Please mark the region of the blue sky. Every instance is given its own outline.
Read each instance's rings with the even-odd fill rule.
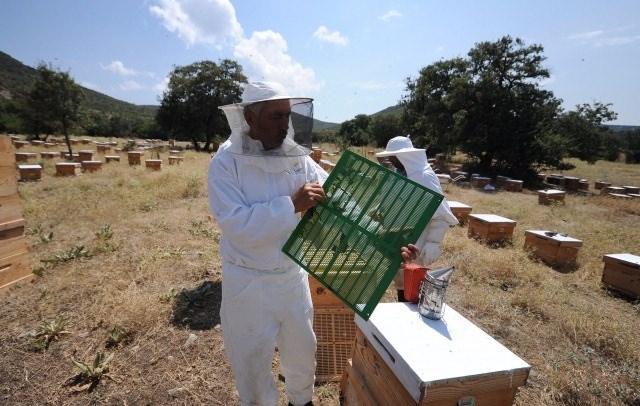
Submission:
[[[640,1],[456,1],[306,1],[152,0],[70,1],[3,0],[0,6],[0,49],[31,67],[44,60],[71,72],[77,82],[117,98],[139,104],[157,104],[168,74],[174,65],[184,65],[200,60],[230,58],[238,60],[250,78],[280,81],[296,94],[315,97],[315,117],[322,120],[340,122],[360,113],[370,114],[397,103],[404,91],[404,78],[416,76],[420,68],[440,59],[464,55],[476,42],[496,39],[507,34],[544,46],[551,78],[543,84],[564,100],[564,107],[570,109],[579,103],[599,101],[612,103],[619,116],[616,123],[640,125]]]

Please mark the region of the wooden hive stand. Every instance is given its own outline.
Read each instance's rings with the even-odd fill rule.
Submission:
[[[127,151],[128,161],[129,165],[132,166],[137,165],[141,165],[141,160],[144,155],[144,151],[129,151],[128,153]]]
[[[160,159],[147,159],[146,161],[145,159],[145,164],[146,168],[158,171],[162,169],[162,160]]]
[[[501,216],[490,214],[470,214],[468,217],[469,221],[468,230],[468,237],[482,240],[488,243],[499,243],[512,240],[513,236],[513,232],[516,225],[516,221]]]
[[[629,254],[631,253],[620,253],[618,254],[608,254],[603,256],[604,266],[602,281],[604,285],[625,295],[633,299],[640,299],[640,256]]]
[[[449,206],[451,210],[454,215],[458,220],[461,225],[466,223],[468,221],[468,217],[472,210],[472,206],[456,201],[448,201]]]
[[[168,158],[169,161],[169,165],[179,164],[183,162],[184,161],[184,157],[181,156],[171,155]]]
[[[91,160],[87,161],[82,161],[81,163],[81,167],[83,172],[95,172],[101,169],[102,167],[102,162],[100,161]]]
[[[78,169],[80,164],[76,163],[68,162],[59,162],[55,164],[56,168],[56,176],[66,177],[69,176],[76,176],[78,173]]]
[[[546,230],[526,230],[524,248],[532,251],[533,254],[547,263],[553,266],[570,266],[575,264],[579,250],[583,243],[582,241],[571,237],[562,235]]]
[[[545,190],[537,190],[538,196],[538,202],[540,205],[563,204],[565,203],[566,192],[558,190],[552,189]]]
[[[341,388],[342,406],[364,405],[477,406],[512,406],[518,388],[526,384],[530,369],[527,363],[450,307],[446,309],[442,320],[431,320],[421,317],[417,310],[417,305],[404,303],[380,303],[368,321],[356,316],[356,340],[352,360],[343,377]]]
[[[120,156],[118,155],[105,155],[105,161],[106,163],[115,162],[120,162]]]
[[[42,166],[35,164],[22,164],[18,165],[18,169],[21,181],[37,181],[41,179],[42,175]]]
[[[30,268],[26,240],[24,236],[25,224],[22,214],[21,202],[18,193],[15,165],[15,151],[10,138],[5,136],[0,136],[0,292],[6,291],[10,287],[30,280],[33,275]]]

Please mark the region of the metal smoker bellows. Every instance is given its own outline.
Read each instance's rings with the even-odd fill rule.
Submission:
[[[453,266],[434,270],[426,274],[425,278],[422,283],[420,289],[420,294],[418,310],[421,315],[430,319],[439,320],[444,315],[446,291],[452,274],[455,268]]]

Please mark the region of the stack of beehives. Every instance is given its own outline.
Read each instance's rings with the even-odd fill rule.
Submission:
[[[32,275],[28,265],[28,258],[27,245],[24,233],[25,222],[22,216],[21,203],[18,195],[15,158],[15,152],[9,137],[0,135],[0,290],[3,290],[19,282],[29,279]]]

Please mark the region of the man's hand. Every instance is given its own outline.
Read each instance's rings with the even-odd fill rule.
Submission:
[[[403,263],[411,263],[417,258],[420,253],[419,249],[416,246],[412,244],[408,244],[407,246],[401,247],[401,248],[400,252],[403,260]]]
[[[326,198],[324,190],[319,183],[307,183],[294,193],[291,197],[296,213],[305,211],[315,206]]]

